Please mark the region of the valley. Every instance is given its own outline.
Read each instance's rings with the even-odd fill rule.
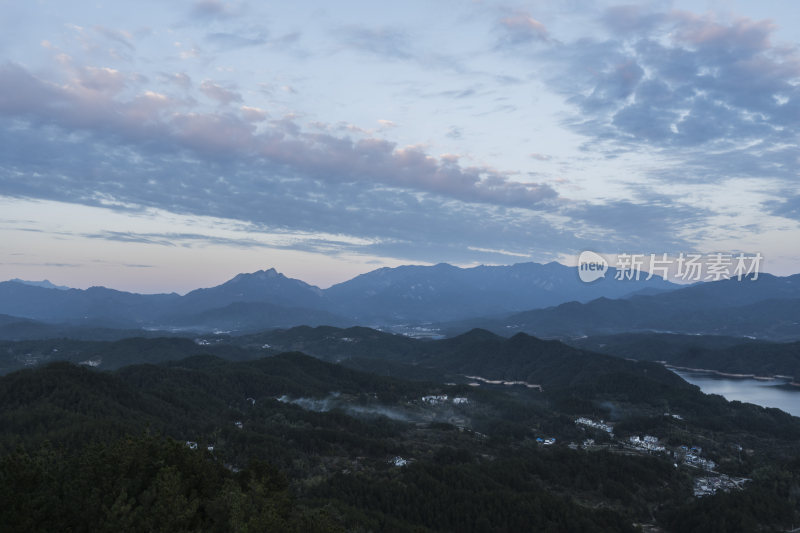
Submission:
[[[794,491],[800,490],[800,419],[780,410],[708,395],[672,371],[678,367],[707,368],[725,374],[800,376],[797,342],[763,329],[763,337],[639,331],[650,321],[668,323],[672,312],[700,299],[699,313],[713,313],[732,329],[739,326],[732,314],[774,305],[770,291],[777,278],[764,277],[759,286],[711,284],[562,304],[499,318],[472,318],[459,322],[390,322],[370,327],[352,325],[369,311],[320,306],[326,294],[269,270],[240,276],[217,288],[154,297],[119,293],[102,305],[87,298],[100,291],[0,284],[1,290],[34,290],[38,298],[14,309],[8,299],[3,310],[28,317],[5,315],[0,322],[0,479],[11,505],[0,520],[34,529],[48,529],[59,519],[76,529],[129,527],[146,530],[157,516],[178,529],[219,530],[273,528],[290,531],[513,531],[526,528],[559,531],[709,531],[720,522],[741,524],[741,531],[779,530],[800,516]],[[45,321],[35,308],[72,314],[79,305],[87,318],[99,313],[114,320]],[[444,266],[373,273],[357,283],[394,276],[435,275]],[[158,304],[171,325],[162,328],[134,317]],[[76,514],[70,493],[77,491],[84,505],[105,510],[98,514]],[[786,305],[792,307],[795,278],[780,281]],[[80,486],[104,485],[100,494]],[[726,295],[709,301],[708,292]],[[543,338],[524,331],[548,332]],[[525,327],[507,327],[524,319]]]
[[[37,517],[41,528],[72,502],[53,485],[20,485],[27,476],[75,476],[87,483],[99,482],[95,468],[118,469],[112,462],[142,461],[151,478],[138,478],[136,486],[123,470],[111,474],[108,498],[118,498],[124,486],[137,506],[172,471],[177,496],[198,501],[180,527],[226,527],[234,520],[258,520],[289,529],[314,521],[323,532],[359,527],[399,530],[513,530],[525,524],[571,530],[635,531],[639,524],[679,531],[702,531],[722,516],[778,526],[794,518],[790,489],[800,478],[778,473],[794,471],[800,437],[800,420],[782,412],[705,395],[656,362],[626,360],[520,334],[507,339],[480,329],[439,341],[418,340],[365,328],[302,327],[237,337],[127,339],[118,341],[68,341],[61,339],[4,343],[2,352],[41,354],[29,367],[0,377],[0,448],[6,456],[0,472],[15,512]],[[214,515],[212,498],[223,484],[242,502],[260,498],[249,479],[258,479],[280,505],[267,516]],[[75,527],[114,523],[111,516],[80,516],[63,511]],[[69,473],[100,443],[110,456],[92,458],[89,471]],[[219,481],[200,481],[187,468]],[[15,523],[24,516],[7,514],[4,523]],[[162,466],[145,466],[162,455]],[[49,500],[52,510],[36,507]]]

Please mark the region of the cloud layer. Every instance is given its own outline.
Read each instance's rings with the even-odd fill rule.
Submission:
[[[450,13],[420,4],[393,16],[347,6],[332,13],[320,8],[295,18],[287,11],[239,2],[200,0],[186,8],[161,10],[162,25],[128,11],[130,27],[118,26],[125,17],[102,18],[86,6],[42,31],[35,45],[15,45],[0,66],[0,196],[52,200],[134,213],[149,209],[242,222],[242,235],[223,237],[164,227],[163,232],[112,231],[101,227],[75,236],[156,246],[193,245],[284,248],[327,254],[357,254],[417,261],[506,262],[520,258],[553,259],[585,249],[661,252],[693,249],[738,232],[756,243],[765,227],[798,235],[800,196],[796,191],[800,121],[800,51],[795,43],[781,42],[774,20],[654,9],[647,3],[610,7],[593,3],[579,13],[564,5],[537,8],[477,3]],[[758,180],[764,191],[748,205],[736,188],[742,180]],[[258,234],[294,233],[305,237],[274,243]],[[786,252],[800,262],[800,249]]]

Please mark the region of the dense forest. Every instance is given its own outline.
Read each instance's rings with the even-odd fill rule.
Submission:
[[[309,328],[239,339],[136,339],[97,343],[59,340],[5,346],[12,351],[66,353],[73,361],[47,362],[0,377],[0,489],[5,502],[0,521],[12,530],[285,531],[629,531],[655,527],[677,532],[785,530],[800,521],[800,420],[782,412],[704,395],[658,364],[623,360],[525,336],[503,339],[482,331],[436,343],[424,343],[364,329]],[[710,476],[743,479],[741,487],[699,497],[693,492],[698,479]],[[682,446],[698,448],[714,466],[712,471],[688,463],[678,455]],[[629,445],[628,437],[647,434],[658,438],[664,450],[651,452]],[[614,434],[575,423],[577,416],[608,421]],[[296,352],[277,353],[282,347],[306,348],[330,362]],[[74,364],[89,357],[114,362],[107,367]],[[127,357],[148,363],[124,365]]]

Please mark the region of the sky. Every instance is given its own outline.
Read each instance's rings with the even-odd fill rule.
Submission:
[[[557,261],[572,265],[583,249],[604,253],[761,253],[762,269],[781,276],[800,272],[800,186],[798,179],[800,116],[800,3],[780,1],[639,2],[553,1],[265,2],[226,0],[110,2],[106,1],[0,0],[0,278],[48,279],[57,284],[81,288],[98,285],[139,292],[181,292],[218,284],[238,273],[270,268],[323,287],[385,265],[450,263],[462,266]]]

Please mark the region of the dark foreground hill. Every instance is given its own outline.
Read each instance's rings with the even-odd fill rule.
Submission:
[[[486,522],[507,530],[556,524],[562,531],[584,531],[600,523],[607,531],[634,531],[620,512],[590,509],[538,481],[534,471],[550,461],[546,456],[530,464],[531,476],[522,485],[509,475],[517,461],[482,464],[471,455],[479,449],[503,451],[472,433],[460,433],[447,424],[420,426],[381,415],[394,409],[420,421],[438,414],[436,410],[408,404],[431,390],[429,385],[409,384],[356,372],[299,355],[285,355],[247,363],[229,363],[209,357],[194,358],[165,367],[135,366],[110,375],[61,363],[0,378],[0,443],[7,453],[0,461],[4,505],[0,518],[7,527],[90,529],[168,527],[175,529],[231,530],[246,526],[257,530],[332,531],[357,528],[380,530],[480,531]],[[610,456],[608,466],[587,469],[590,479],[618,466],[617,478],[639,469],[662,468],[657,462],[635,459],[627,466]],[[331,411],[302,408],[299,403],[281,398],[327,397],[334,391],[342,401]],[[391,466],[387,461],[399,455],[415,461],[405,467]],[[655,494],[664,492],[646,479],[634,484]],[[503,415],[490,397],[480,410]],[[124,439],[124,434],[140,435],[145,431],[153,436]],[[181,442],[165,441],[155,435],[171,435]],[[22,443],[33,452],[11,452]],[[46,439],[57,447],[36,449]],[[577,468],[586,459],[575,456]],[[454,489],[469,478],[469,485]]]
[[[508,372],[544,371],[548,363],[554,366],[543,392],[523,385],[481,383],[477,386],[401,380],[353,370],[293,352],[238,363],[203,354],[166,363],[129,366],[110,373],[60,362],[0,377],[0,497],[0,522],[12,530],[81,530],[480,531],[635,531],[643,523],[677,532],[708,531],[721,520],[747,529],[788,527],[799,515],[793,493],[799,489],[800,420],[779,412],[705,396],[696,389],[655,370],[658,366],[610,358],[522,336],[507,340],[477,331],[439,345],[440,367],[454,371],[474,365],[479,353],[505,362]],[[628,436],[655,433],[671,449],[682,443],[699,446],[727,474],[752,478],[745,489],[697,499],[692,496],[693,478],[711,475],[684,465],[676,468],[674,457],[623,447]],[[299,332],[310,343],[317,334],[360,336],[377,347],[383,335],[377,332],[309,328]],[[615,437],[574,424],[575,416],[602,417],[613,421]],[[589,356],[603,362],[567,379],[558,359],[575,364]],[[526,352],[535,362],[516,371],[514,360]],[[403,361],[404,340],[384,348]],[[578,444],[591,435],[598,443],[584,450]],[[153,341],[182,351],[185,342]],[[681,419],[663,416],[663,409],[681,413]],[[535,439],[556,439],[546,446]]]

